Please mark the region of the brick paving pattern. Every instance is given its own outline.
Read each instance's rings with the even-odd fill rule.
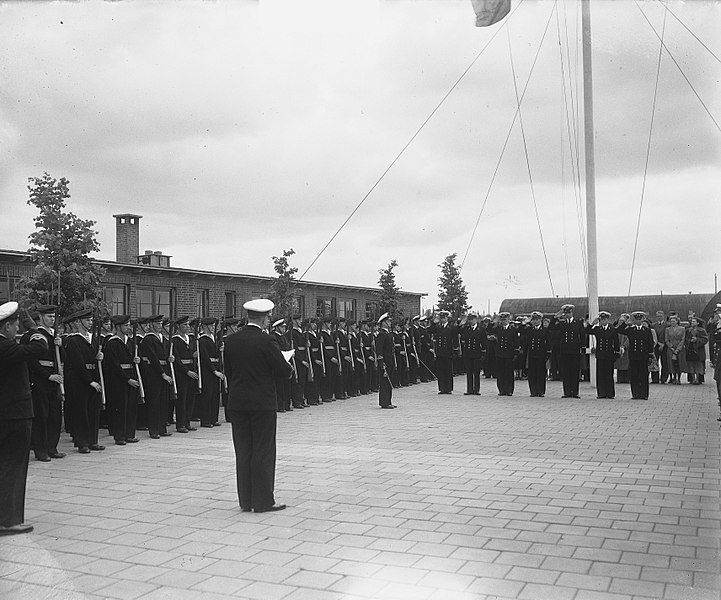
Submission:
[[[375,396],[365,396],[279,416],[279,453],[276,498],[290,507],[281,513],[240,513],[235,492],[234,461],[229,424],[156,441],[141,436],[141,443],[117,448],[105,435],[106,452],[78,455],[64,435],[61,449],[69,457],[49,463],[30,462],[26,519],[36,526],[32,534],[0,538],[0,597],[4,600],[188,599],[329,600],[466,600],[475,599],[564,600],[719,600],[721,596],[720,437],[714,386],[709,375],[704,386],[652,385],[650,401],[631,401],[627,384],[618,386],[617,399],[599,401],[588,384],[581,384],[581,400],[561,400],[560,383],[550,382],[546,398],[527,398],[527,382],[517,382],[516,397],[498,398],[493,380],[482,380],[482,397],[463,396],[464,378],[456,377],[454,396],[437,396],[434,382],[394,391],[395,412],[379,410]]]

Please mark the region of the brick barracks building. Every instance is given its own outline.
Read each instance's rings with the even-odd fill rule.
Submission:
[[[248,300],[269,296],[273,278],[260,276],[178,268],[170,265],[170,257],[159,251],[146,250],[144,254],[139,253],[139,222],[142,216],[133,214],[114,214],[116,222],[116,261],[96,260],[107,271],[102,281],[102,297],[113,314],[130,314],[135,317],[157,313],[175,317],[183,315],[221,317],[242,316],[242,304]],[[353,320],[379,317],[378,295],[379,289],[336,284],[301,281],[295,285],[298,312],[304,317],[319,316],[344,317]],[[21,278],[33,275],[34,265],[27,252],[0,249],[0,303],[12,299],[13,290]],[[398,293],[398,306],[404,316],[419,315],[421,298],[428,294],[402,291]]]

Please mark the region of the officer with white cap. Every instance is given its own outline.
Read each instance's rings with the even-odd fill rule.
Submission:
[[[396,366],[396,361],[393,335],[390,330],[391,324],[391,319],[389,313],[385,313],[377,320],[380,328],[375,340],[379,374],[379,404],[382,409],[392,409],[397,407],[391,403],[393,389],[392,382]]]
[[[248,323],[244,328],[228,337],[225,346],[226,375],[229,384],[227,415],[231,423],[236,462],[237,491],[241,511],[269,512],[286,509],[286,505],[276,503],[274,493],[276,454],[277,403],[276,384],[278,378],[291,378],[292,368],[281,352],[277,342],[264,332],[270,322],[270,314],[275,304],[266,298],[247,301],[242,307],[247,311]]]
[[[593,350],[596,357],[596,377],[597,399],[613,399],[615,395],[615,387],[613,375],[615,359],[620,355],[620,341],[615,329],[609,322],[611,315],[608,311],[601,310],[591,324],[586,323],[585,327],[588,334],[596,336],[596,346]]]
[[[560,373],[563,384],[563,398],[579,398],[579,390],[581,355],[585,331],[583,321],[574,317],[573,312],[576,307],[572,304],[564,304],[559,312],[550,319],[549,330],[556,330],[560,331],[559,364]]]
[[[27,344],[17,344],[16,339],[19,328],[19,307],[17,302],[8,302],[0,305],[0,458],[0,535],[10,535],[32,532],[33,526],[24,522],[24,508],[33,415],[33,408],[28,370],[26,362],[40,358],[47,351],[47,342],[42,334],[33,332]],[[23,310],[23,325],[34,329],[35,325],[31,318]]]
[[[633,311],[631,315],[631,322],[623,315],[615,331],[627,335],[629,342],[628,354],[629,362],[629,376],[632,399],[648,400],[649,394],[649,378],[648,361],[653,358],[654,348],[654,342],[649,324],[644,320],[646,315],[643,311]]]

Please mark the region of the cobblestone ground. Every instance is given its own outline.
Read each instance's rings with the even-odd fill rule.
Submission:
[[[141,443],[117,448],[104,437],[106,452],[78,455],[64,435],[62,447],[69,457],[46,464],[31,460],[26,517],[36,527],[32,534],[0,538],[0,597],[4,599],[248,599],[271,600],[399,599],[420,600],[488,599],[565,600],[720,599],[720,441],[714,385],[709,376],[704,386],[652,385],[650,401],[631,401],[627,384],[619,386],[616,400],[596,400],[590,384],[582,384],[580,400],[560,400],[560,384],[551,381],[546,399],[528,398],[526,382],[518,382],[514,398],[497,398],[493,380],[482,380],[482,397],[463,396],[464,380],[456,377],[454,396],[437,396],[434,382],[394,391],[395,411],[379,410],[375,396],[365,396],[280,415],[276,498],[290,507],[281,513],[240,513],[235,493],[230,425],[154,441],[142,436]]]

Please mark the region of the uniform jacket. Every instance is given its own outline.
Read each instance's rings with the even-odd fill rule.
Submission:
[[[527,357],[536,358],[546,358],[551,349],[550,339],[548,329],[541,326],[537,328],[531,324],[527,324],[521,331],[522,348]]]
[[[629,360],[639,361],[640,360],[647,360],[653,354],[654,348],[653,336],[650,327],[639,327],[635,325],[630,326],[624,323],[617,326],[616,331],[627,336],[629,344],[627,353]]]
[[[486,331],[478,323],[473,329],[470,325],[466,325],[460,328],[461,351],[463,358],[472,359],[481,359],[487,344],[487,338]]]
[[[129,380],[137,378],[133,362],[133,355],[130,349],[130,343],[114,335],[109,338],[105,344],[103,352],[104,356],[103,363],[104,372],[107,380],[106,383],[110,388],[114,385],[120,385],[127,386]]]
[[[0,335],[0,420],[30,419],[34,416],[28,370],[26,362],[30,360],[39,359],[47,349],[46,343],[40,334],[31,334],[29,342],[25,344],[19,344]]]
[[[550,319],[549,330],[556,330],[560,332],[559,341],[559,348],[560,354],[565,355],[580,354],[583,346],[585,333],[583,321],[574,317],[572,321],[560,321],[554,316]]]
[[[227,337],[225,349],[225,367],[229,385],[228,400],[228,410],[260,411],[277,410],[276,391],[276,379],[289,379],[292,374],[292,368],[282,355],[278,343],[256,326],[247,324],[243,329]]]
[[[148,333],[142,338],[139,349],[142,362],[141,365],[144,369],[143,377],[145,378],[145,373],[149,373],[160,379],[163,374],[167,374],[167,367],[168,363],[165,348],[163,342],[159,336],[154,333]]]
[[[387,373],[391,373],[395,368],[395,354],[393,336],[391,332],[385,329],[381,329],[376,337],[376,352],[378,359],[378,364],[379,368],[385,365]]]
[[[188,378],[188,371],[197,372],[197,360],[193,356],[193,342],[189,336],[184,337],[180,334],[175,334],[172,339],[173,354],[175,358],[174,367],[176,373],[176,377],[182,376]]]
[[[487,335],[495,335],[496,339],[495,346],[495,356],[499,358],[514,358],[520,350],[521,341],[519,331],[516,325],[510,324],[505,328],[500,324],[492,324],[487,327]]]
[[[449,358],[453,357],[453,351],[457,344],[458,332],[458,326],[449,322],[445,325],[433,322],[429,327],[430,333],[434,335],[435,344],[436,357]]]
[[[595,354],[598,359],[615,359],[620,350],[620,346],[619,337],[614,327],[610,324],[605,327],[598,325],[593,326],[587,325],[586,332],[590,335],[594,335],[596,339],[596,349]]]

